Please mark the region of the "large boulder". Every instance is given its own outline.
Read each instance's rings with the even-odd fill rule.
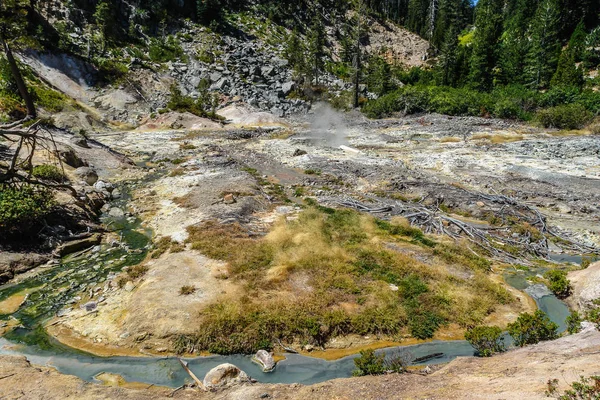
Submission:
[[[600,297],[600,262],[595,262],[584,269],[570,272],[568,276],[574,291],[568,301],[573,308],[584,311],[594,307],[594,301]]]
[[[75,175],[86,183],[91,186],[95,184],[98,180],[98,176],[95,170],[89,167],[78,167],[74,172]]]
[[[264,350],[259,350],[252,359],[255,363],[259,364],[264,372],[270,372],[274,370],[276,365],[272,355],[268,352]]]
[[[47,255],[43,255],[32,253],[20,253],[0,252],[0,285],[10,280],[17,274],[23,273],[32,269],[46,262],[51,258]]]
[[[213,389],[224,388],[242,384],[244,383],[251,382],[250,377],[243,371],[234,365],[229,363],[225,363],[217,366],[210,370],[206,375],[203,381],[204,386],[208,389]]]
[[[86,166],[88,164],[84,160],[83,161],[71,146],[65,146],[65,148],[59,151],[59,156],[62,161],[68,165],[75,168]]]
[[[94,246],[100,244],[103,235],[97,233],[92,235],[89,237],[77,240],[67,242],[62,244],[55,250],[56,254],[60,255],[62,257],[66,255],[74,253]]]

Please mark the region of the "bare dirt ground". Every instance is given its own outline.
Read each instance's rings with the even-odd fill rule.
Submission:
[[[68,399],[164,399],[168,398],[195,399],[256,399],[263,398],[292,400],[309,398],[328,399],[534,399],[545,399],[546,382],[551,379],[559,379],[559,390],[564,390],[581,375],[587,376],[600,374],[600,333],[591,327],[576,335],[567,336],[556,341],[543,343],[489,358],[459,358],[427,376],[411,374],[341,379],[309,386],[295,385],[273,385],[259,384],[243,386],[220,392],[207,393],[185,389],[173,394],[171,389],[151,387],[128,389],[121,387],[107,387],[81,381],[74,377],[62,375],[49,368],[32,366],[22,357],[0,357],[0,399]]]

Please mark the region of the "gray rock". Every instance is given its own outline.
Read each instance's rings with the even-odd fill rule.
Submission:
[[[72,310],[72,308],[66,308],[58,311],[56,315],[58,317],[62,317],[68,315]]]
[[[289,81],[291,82],[286,82],[282,84],[281,91],[283,92],[284,96],[286,96],[293,90],[295,85],[294,82]]]
[[[272,114],[279,118],[284,117],[285,113],[283,109],[278,107],[273,107],[271,110]]]
[[[114,189],[111,194],[112,199],[118,199],[122,197],[122,195],[119,189]]]
[[[77,135],[76,135],[70,139],[70,142],[75,145],[84,148],[90,148],[85,137]]]
[[[74,172],[75,175],[79,178],[86,182],[86,184],[90,185],[91,186],[95,184],[98,180],[98,176],[96,172],[96,171],[89,167],[78,167]]]
[[[271,372],[275,369],[276,363],[270,353],[264,350],[259,350],[252,359],[252,361],[260,365],[264,373]]]
[[[125,215],[124,211],[121,209],[117,207],[112,207],[109,212],[109,216],[113,217],[114,218],[123,218]]]
[[[93,301],[91,301],[80,307],[88,312],[94,311],[97,307],[97,303]]]
[[[85,161],[80,158],[72,147],[67,147],[63,150],[59,150],[59,158],[66,164],[74,168],[82,167],[87,165]]]
[[[294,157],[303,156],[301,155],[305,155],[308,153],[304,150],[300,149],[296,149],[293,154]]]
[[[213,389],[229,387],[249,382],[251,382],[250,377],[233,364],[225,363],[217,366],[210,370],[206,375],[203,381],[204,386],[208,389]]]
[[[131,292],[135,287],[133,283],[134,282],[129,281],[125,284],[124,288],[127,292]]]
[[[211,89],[216,90],[222,90],[229,86],[230,85],[229,80],[228,78],[221,78],[218,82],[211,86]]]

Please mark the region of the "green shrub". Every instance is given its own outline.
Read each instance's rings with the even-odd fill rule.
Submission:
[[[539,95],[539,107],[553,107],[562,105],[569,104],[576,102],[579,98],[581,91],[578,87],[570,86],[563,86],[562,85],[553,87],[545,93]]]
[[[163,62],[176,61],[184,58],[184,52],[179,42],[175,37],[171,35],[167,37],[166,41],[162,41],[158,39],[153,38],[150,43],[149,50],[149,55],[150,59],[154,62]]]
[[[411,334],[414,338],[423,340],[432,338],[444,321],[442,317],[435,313],[430,311],[417,312],[417,309],[412,307],[408,307],[409,311],[409,319],[408,323]]]
[[[521,313],[516,321],[508,325],[508,331],[517,346],[522,347],[526,345],[539,343],[541,341],[552,340],[558,337],[557,331],[558,325],[550,320],[546,314],[540,310],[536,310],[533,314],[525,313]]]
[[[489,357],[496,353],[505,351],[506,350],[501,328],[496,326],[477,326],[467,330],[465,334],[465,338],[475,349],[480,356],[485,357]]]
[[[600,376],[591,376],[588,378],[581,376],[579,381],[571,382],[571,389],[567,390],[561,395],[558,392],[558,379],[552,379],[547,382],[547,388],[546,393],[547,397],[554,397],[560,400],[595,400],[600,399]]]
[[[353,376],[379,375],[385,373],[385,355],[383,354],[379,355],[375,354],[375,350],[369,349],[367,350],[363,350],[360,352],[360,356],[354,359],[354,363],[356,368],[353,372]]]
[[[586,319],[591,322],[595,324],[597,329],[600,330],[600,307],[596,307],[586,312]],[[597,303],[600,300],[596,300]]]
[[[167,108],[177,112],[188,112],[201,117],[222,121],[224,118],[218,115],[213,111],[206,111],[205,107],[208,103],[212,103],[216,99],[212,94],[208,93],[205,95],[211,98],[210,99],[202,98],[195,100],[188,96],[183,95],[177,84],[173,84],[170,89],[171,91],[171,98],[167,104]],[[158,113],[162,113],[160,109]]]
[[[572,311],[568,317],[567,317],[565,322],[567,326],[567,330],[569,334],[573,334],[578,333],[581,329],[581,325],[582,319],[580,315],[577,311]]]
[[[42,219],[50,213],[55,203],[53,195],[51,191],[27,185],[20,187],[13,187],[5,185],[0,185],[0,236],[7,236],[17,233],[24,233],[34,226],[40,225]]]
[[[554,269],[546,272],[544,276],[549,282],[549,289],[559,298],[564,298],[570,295],[571,291],[571,287],[570,282],[567,278],[567,272],[558,269]]]
[[[43,180],[58,182],[62,182],[65,180],[65,176],[62,171],[62,170],[57,167],[53,165],[45,164],[41,164],[43,165],[38,165],[34,167],[32,171],[32,175],[37,178]]]
[[[37,86],[32,89],[33,94],[33,98],[36,104],[42,107],[46,110],[50,112],[59,112],[64,109],[68,102],[68,98],[61,93],[51,89],[47,89],[39,86]]]
[[[536,118],[543,127],[547,128],[570,129],[581,129],[593,119],[593,114],[580,104],[567,104],[553,107],[538,111],[536,115]]]

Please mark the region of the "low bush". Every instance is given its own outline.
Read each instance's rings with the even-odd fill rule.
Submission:
[[[595,400],[600,399],[600,376],[590,376],[588,378],[581,376],[579,381],[571,382],[571,389],[567,390],[561,395],[558,391],[558,379],[552,379],[547,382],[546,396],[557,398],[560,400]]]
[[[569,87],[556,87],[543,94],[518,85],[499,87],[488,93],[465,88],[458,88],[439,86],[427,86],[421,83],[417,85],[407,85],[367,103],[363,108],[363,112],[370,118],[381,118],[390,116],[395,113],[411,114],[425,112],[434,112],[450,115],[481,116],[491,116],[499,118],[530,120],[537,110],[536,118],[544,127],[555,127],[561,129],[579,129],[591,120],[591,116],[600,114],[600,92]]]
[[[565,322],[567,326],[567,330],[569,334],[573,334],[578,333],[581,329],[581,325],[582,319],[580,315],[577,311],[572,311],[568,317],[567,317]]]
[[[138,265],[133,266],[127,270],[127,273],[131,279],[136,279],[140,278],[145,275],[148,270],[148,266],[142,264],[138,264]]]
[[[353,376],[379,375],[385,373],[385,355],[383,354],[377,355],[373,349],[369,349],[367,350],[363,350],[360,352],[360,356],[354,359],[354,363],[356,368],[353,372]]]
[[[149,58],[154,62],[165,62],[181,60],[185,55],[184,51],[176,37],[169,35],[165,41],[154,38],[151,40],[149,48]]]
[[[7,237],[21,233],[27,233],[32,227],[40,225],[42,221],[51,211],[55,204],[54,197],[51,191],[27,185],[16,187],[4,185],[0,185],[0,237]]]
[[[569,296],[571,292],[571,286],[570,282],[567,278],[567,272],[558,269],[554,269],[546,272],[544,276],[549,282],[549,289],[559,298],[564,298]]]
[[[37,178],[43,180],[58,182],[62,182],[65,180],[65,176],[62,171],[62,170],[57,167],[53,165],[45,164],[41,164],[43,165],[38,165],[34,167],[32,171],[32,175]]]
[[[552,340],[558,337],[557,331],[558,325],[550,320],[546,314],[540,310],[536,310],[533,314],[525,313],[521,313],[516,321],[508,325],[508,331],[517,346],[522,347],[531,344],[535,344],[541,341]]]
[[[570,129],[581,129],[593,119],[593,114],[580,104],[565,104],[537,111],[536,118],[543,127],[547,128]]]
[[[171,97],[167,104],[167,108],[173,111],[180,112],[188,112],[203,118],[209,118],[221,121],[225,119],[212,111],[207,111],[204,106],[209,103],[213,103],[214,99],[211,94],[206,94],[211,98],[209,99],[200,98],[196,100],[188,96],[184,96],[179,88],[175,83],[171,87]]]
[[[501,328],[496,326],[476,326],[478,327],[469,328],[465,334],[465,338],[475,349],[478,355],[484,357],[489,357],[496,353],[502,352],[506,350]]]
[[[33,99],[38,106],[43,107],[46,111],[53,112],[58,112],[62,111],[67,105],[69,101],[67,97],[61,93],[57,91],[50,89],[45,88],[38,85],[32,88]]]

